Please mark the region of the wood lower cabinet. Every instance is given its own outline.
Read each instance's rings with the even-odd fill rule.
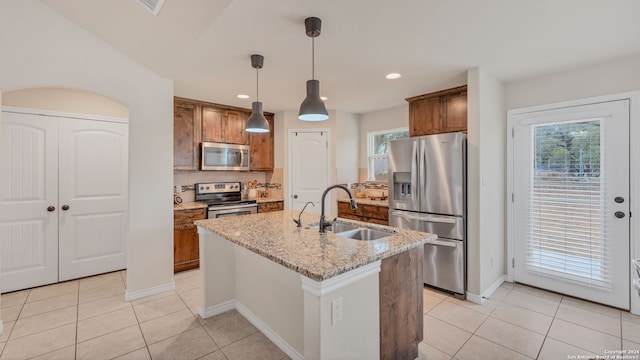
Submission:
[[[174,272],[178,272],[199,267],[199,239],[196,225],[192,222],[199,220],[206,219],[206,209],[195,209],[191,210],[174,210]]]
[[[416,359],[418,355],[418,345],[423,339],[423,266],[424,246],[419,246],[412,249],[382,260],[379,276],[380,332],[380,359]]]
[[[454,132],[467,130],[467,85],[463,86],[436,92],[405,99],[409,102],[409,130],[410,136],[418,136],[442,133]]]
[[[252,133],[250,136],[250,170],[255,171],[273,171],[274,165],[274,119],[273,115],[264,115],[269,124],[270,131],[267,133]]]
[[[274,201],[276,202],[271,202],[259,203],[258,206],[258,213],[263,213],[267,212],[280,211],[284,210],[284,201]]]
[[[383,225],[388,225],[388,206],[369,205],[365,204],[359,204],[357,209],[353,210],[350,208],[350,204],[346,202],[338,202],[338,217],[360,221],[368,222]]]

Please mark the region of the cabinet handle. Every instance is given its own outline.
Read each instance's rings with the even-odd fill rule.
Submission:
[[[55,207],[53,206],[49,206],[48,208],[47,206],[47,211],[50,212],[51,212],[55,211]]]
[[[65,211],[69,210],[70,206],[69,208],[69,205],[64,205],[60,208]]]

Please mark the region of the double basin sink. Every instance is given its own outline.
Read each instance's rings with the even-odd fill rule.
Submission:
[[[374,230],[374,229],[361,227],[356,224],[334,221],[332,225],[326,228],[327,231],[331,231],[336,235],[342,237],[357,240],[369,241],[374,240],[382,240],[393,235],[395,233],[391,231]],[[312,228],[317,228],[319,227],[316,223]]]

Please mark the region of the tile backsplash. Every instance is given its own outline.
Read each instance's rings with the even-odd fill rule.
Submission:
[[[243,182],[257,180],[259,189],[268,187],[272,197],[282,197],[282,169],[275,169],[273,173],[257,172],[221,171],[176,172],[174,172],[174,187],[182,186],[181,198],[185,202],[195,201],[195,193],[194,184],[204,182]]]

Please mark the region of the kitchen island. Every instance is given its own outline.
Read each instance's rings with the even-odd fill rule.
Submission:
[[[388,354],[417,354],[417,343],[422,339],[422,251],[424,242],[434,239],[435,235],[354,221],[338,219],[343,224],[389,232],[382,239],[366,241],[347,238],[328,232],[320,235],[317,228],[308,225],[319,222],[319,215],[303,214],[301,223],[308,226],[297,227],[292,219],[299,217],[297,211],[280,211],[261,214],[197,221],[199,235],[202,290],[202,304],[200,315],[205,318],[230,310],[236,309],[293,359],[368,359],[385,358]],[[398,335],[408,327],[412,335],[408,337]]]

